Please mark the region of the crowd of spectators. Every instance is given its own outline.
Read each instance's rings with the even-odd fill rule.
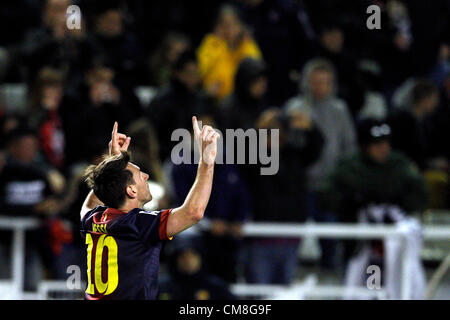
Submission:
[[[233,298],[226,285],[242,281],[250,283],[291,283],[297,275],[300,239],[264,238],[243,239],[241,227],[247,221],[300,223],[310,220],[325,222],[358,222],[357,212],[369,205],[384,204],[399,206],[408,213],[421,212],[430,208],[449,208],[449,171],[450,149],[445,137],[450,135],[450,0],[366,0],[347,2],[331,0],[308,0],[160,1],[14,0],[0,3],[0,85],[0,215],[36,217],[43,221],[42,228],[27,233],[27,289],[33,291],[41,278],[65,278],[68,264],[85,266],[84,247],[79,231],[79,210],[88,190],[80,175],[88,164],[98,162],[106,150],[114,120],[119,122],[120,131],[132,137],[131,150],[134,162],[151,176],[149,180],[163,191],[155,195],[158,210],[181,204],[195,178],[196,165],[171,163],[171,133],[178,128],[190,129],[192,115],[221,129],[279,129],[279,170],[276,175],[260,176],[259,165],[216,164],[212,195],[205,216],[210,223],[198,239],[175,242],[162,261],[167,265],[159,297],[196,299]],[[345,256],[338,258],[336,240],[321,241],[321,267],[333,270],[346,261],[355,249],[354,243],[345,244]],[[367,7],[374,4],[381,8],[381,30],[371,30],[366,27]],[[81,29],[67,29],[66,10],[73,3],[81,8]],[[10,233],[0,233],[0,265],[7,266]],[[0,276],[11,271],[0,269]]]

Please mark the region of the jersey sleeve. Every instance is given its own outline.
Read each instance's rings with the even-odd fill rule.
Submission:
[[[95,208],[89,211],[85,214],[81,220],[80,224],[81,226],[81,232],[86,232],[90,230],[89,227],[91,225],[92,219],[92,214],[99,211],[103,211],[107,209],[107,207],[105,206],[96,206]]]
[[[170,209],[166,210],[149,212],[147,211],[142,211],[136,214],[136,227],[138,231],[139,237],[145,243],[149,242],[154,243],[159,241],[170,240],[173,238],[167,236],[167,224],[170,212],[173,210]]]

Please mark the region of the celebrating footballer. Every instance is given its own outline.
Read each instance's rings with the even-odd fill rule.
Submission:
[[[202,218],[210,196],[213,178],[214,164],[217,151],[217,141],[219,134],[210,126],[200,127],[194,115],[192,122],[195,140],[201,152],[195,181],[182,206],[171,209],[151,212],[143,209],[144,204],[153,199],[147,182],[149,175],[141,171],[139,167],[130,162],[130,155],[127,151],[132,139],[118,132],[118,122],[114,124],[111,140],[109,144],[109,153],[100,164],[89,166],[85,173],[85,179],[91,189],[81,209],[81,231],[86,240],[88,284],[85,293],[85,298],[91,300],[107,299],[111,300],[136,299],[155,299],[157,293],[160,252],[165,241],[199,222]]]

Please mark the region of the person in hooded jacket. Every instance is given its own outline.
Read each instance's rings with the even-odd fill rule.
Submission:
[[[162,161],[166,160],[170,155],[172,148],[177,142],[168,143],[171,139],[172,132],[176,129],[189,127],[191,120],[191,115],[196,114],[199,118],[205,115],[213,113],[211,106],[211,99],[200,89],[200,81],[197,60],[195,54],[190,51],[186,51],[179,56],[173,67],[170,85],[162,89],[152,101],[146,110],[146,114],[147,118],[155,127],[159,145],[159,156]]]
[[[357,146],[354,125],[352,118],[345,101],[336,97],[337,88],[336,83],[336,73],[332,64],[328,60],[317,58],[309,61],[304,67],[301,82],[302,94],[287,101],[284,109],[288,114],[299,113],[309,116],[317,124],[318,128],[324,136],[325,142],[321,155],[307,170],[310,215],[317,221],[324,222],[334,222],[338,219],[333,213],[324,211],[319,209],[316,202],[316,194],[319,187],[325,180],[328,172],[333,169],[340,158],[354,152]],[[335,258],[336,244],[335,240],[321,239],[322,251],[321,267],[333,269],[336,263]]]
[[[220,107],[224,111],[219,119],[220,128],[241,128],[245,130],[255,126],[255,121],[262,111],[264,111],[267,107],[265,96],[267,88],[267,78],[266,67],[263,61],[252,58],[246,58],[239,65],[235,78],[235,88],[232,94],[224,100]]]
[[[353,153],[356,149],[357,145],[356,140],[355,127],[346,103],[345,101],[336,97],[337,88],[336,81],[337,76],[333,65],[327,60],[319,58],[310,60],[304,67],[300,84],[302,92],[298,96],[294,97],[287,101],[284,107],[287,113],[299,112],[307,115],[314,120],[325,137],[325,143],[324,150],[321,156],[308,171],[309,176],[310,188],[313,192],[320,183],[324,181],[327,173],[333,168],[340,157]]]
[[[61,116],[65,139],[65,154],[67,166],[86,161],[98,153],[98,147],[107,141],[110,128],[114,122],[120,120],[122,125],[126,127],[141,116],[142,112],[140,103],[133,91],[129,90],[125,87],[120,86],[117,82],[118,75],[115,70],[111,65],[100,58],[96,58],[90,66],[88,71],[85,76],[85,83],[76,91],[72,94],[68,94],[63,98],[61,109]]]

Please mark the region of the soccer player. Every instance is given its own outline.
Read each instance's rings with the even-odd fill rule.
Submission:
[[[142,209],[143,205],[153,199],[147,182],[149,175],[141,171],[139,167],[129,162],[130,157],[127,151],[131,138],[118,132],[118,123],[114,124],[111,140],[109,144],[109,154],[99,165],[92,165],[86,170],[85,179],[92,189],[88,195],[81,210],[81,232],[85,235],[87,248],[87,269],[88,281],[85,299],[156,299],[160,252],[165,240],[170,240],[173,236],[194,225],[201,220],[209,199],[212,185],[214,162],[216,155],[218,134],[211,126],[205,126],[200,130],[196,117],[192,117],[192,121],[195,140],[201,152],[196,179],[182,206],[173,209],[149,212]]]

